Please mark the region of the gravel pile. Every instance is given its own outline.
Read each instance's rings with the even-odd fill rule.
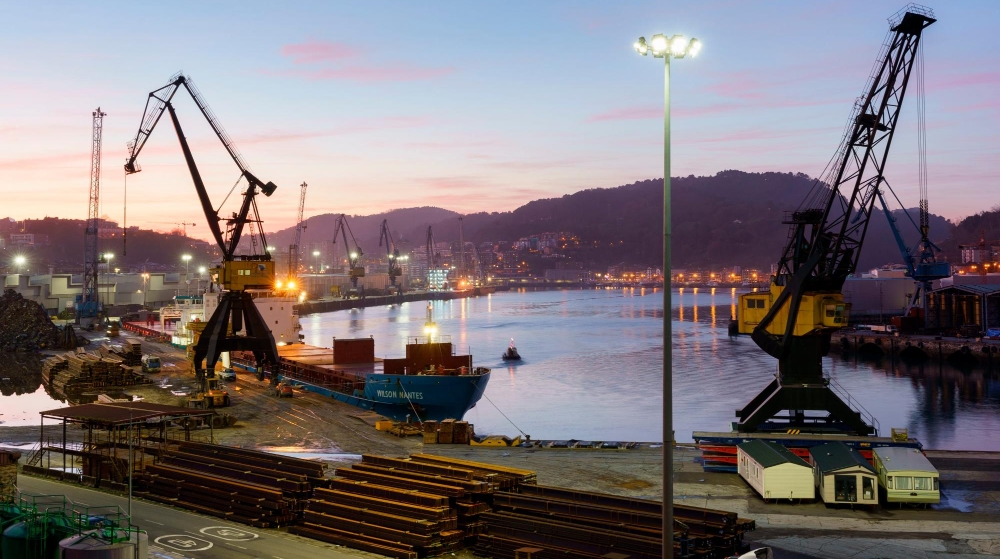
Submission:
[[[6,290],[0,300],[0,351],[35,351],[43,349],[56,347],[61,341],[62,334],[49,318],[44,308],[36,302],[27,300],[21,295],[12,290]]]

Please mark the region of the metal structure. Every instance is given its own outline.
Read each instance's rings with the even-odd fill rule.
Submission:
[[[400,256],[399,251],[388,227],[386,218],[380,225],[380,247],[384,245],[386,249],[388,264],[388,274],[391,286],[395,286],[396,282],[396,278],[400,276],[402,272],[399,263]]]
[[[737,413],[739,431],[802,429],[812,431],[839,431],[867,435],[876,433],[875,420],[862,409],[854,409],[833,390],[823,375],[821,357],[828,352],[832,332],[847,325],[848,306],[840,293],[847,277],[854,272],[876,198],[885,181],[886,163],[923,30],[936,21],[930,9],[912,6],[890,18],[889,40],[884,45],[860,101],[856,105],[839,150],[806,199],[784,222],[790,226],[789,238],[768,292],[740,295],[740,333],[750,333],[756,344],[778,360],[778,373],[768,387]],[[821,411],[827,415],[809,416],[806,411]],[[785,410],[788,417],[776,417]]]
[[[937,254],[941,251],[929,238],[929,210],[927,186],[926,149],[926,113],[925,82],[923,48],[921,42],[918,46],[914,72],[915,98],[917,106],[918,124],[918,180],[920,200],[919,205],[919,226],[912,218],[909,213],[904,211],[905,215],[920,235],[919,243],[913,248],[907,246],[897,225],[897,221],[890,210],[883,190],[878,190],[878,198],[910,276],[915,282],[915,290],[908,306],[907,315],[919,314],[923,318],[922,322],[926,327],[927,294],[931,288],[931,281],[951,276],[950,263],[937,261]],[[885,186],[899,203],[899,199],[886,181]],[[900,201],[900,206],[906,209]]]
[[[289,280],[297,276],[300,257],[300,251],[302,232],[307,226],[304,221],[304,207],[307,188],[308,184],[304,182],[300,185],[301,189],[294,239],[289,249],[289,260],[287,277]]]
[[[129,155],[125,165],[126,174],[140,172],[136,159],[165,110],[169,112],[211,232],[222,252],[221,266],[212,270],[213,280],[221,286],[219,303],[196,344],[193,361],[199,381],[214,376],[214,368],[222,353],[237,350],[251,351],[258,363],[260,374],[277,366],[278,357],[274,338],[253,302],[249,289],[271,289],[274,282],[274,264],[268,252],[255,197],[260,192],[269,197],[278,188],[271,182],[263,182],[252,173],[190,79],[179,73],[171,78],[168,84],[150,93],[137,135],[129,144]],[[186,89],[240,171],[240,177],[233,189],[245,179],[246,185],[239,211],[227,217],[220,217],[220,210],[213,206],[182,129],[172,102],[174,95],[182,86]],[[244,228],[253,222],[259,227],[261,253],[237,254]],[[219,221],[226,221],[225,233],[220,227]]]
[[[98,276],[101,257],[98,240],[99,236],[99,221],[100,209],[99,202],[103,117],[107,115],[98,107],[92,114],[93,123],[92,128],[92,163],[88,204],[88,217],[85,231],[83,291],[81,301],[77,310],[77,315],[82,318],[88,318],[95,317],[99,310]]]
[[[435,251],[435,243],[433,235],[432,226],[428,226],[426,237],[426,249],[427,269],[439,268],[439,255]]]
[[[337,219],[332,243],[336,244],[338,235],[342,237],[348,257],[349,273],[352,289],[357,289],[357,285],[358,279],[365,276],[365,270],[363,264],[363,251],[356,240],[347,221],[346,214],[341,214]],[[350,236],[350,242],[347,240]]]

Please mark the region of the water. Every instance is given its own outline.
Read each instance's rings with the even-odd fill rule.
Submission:
[[[517,434],[515,425],[536,438],[662,441],[661,419],[662,291],[661,290],[578,290],[499,293],[486,297],[434,302],[434,318],[442,334],[450,334],[459,351],[472,353],[476,365],[494,369],[485,396],[466,416],[480,434]],[[978,369],[966,372],[933,363],[910,367],[899,362],[857,363],[834,356],[824,359],[824,370],[879,419],[884,435],[892,427],[906,427],[930,449],[1000,450],[1000,373]],[[674,419],[677,441],[690,441],[692,431],[728,431],[736,408],[742,407],[771,380],[776,363],[747,337],[729,341],[726,326],[735,309],[737,293],[729,289],[686,291],[674,293]],[[403,357],[405,339],[422,335],[427,303],[409,303],[398,306],[369,308],[301,317],[307,344],[330,347],[332,337],[375,337],[377,356]],[[0,385],[0,423],[4,426],[38,425],[38,412],[66,406],[50,397],[41,385],[40,358],[0,353]],[[525,361],[510,366],[499,359],[512,337]]]
[[[490,296],[434,302],[433,316],[442,334],[451,335],[458,351],[471,351],[476,365],[494,369],[484,398],[466,416],[480,434],[516,434],[519,428],[534,438],[661,441],[662,291],[638,288],[632,290],[577,290],[499,293]],[[878,419],[886,436],[890,427],[905,427],[929,449],[1000,450],[1000,376],[996,371],[961,371],[934,363],[911,367],[900,362],[856,363],[835,355],[824,359],[824,370]],[[731,342],[726,327],[735,310],[738,293],[730,289],[675,290],[673,302],[674,338],[674,422],[677,441],[690,441],[692,431],[728,431],[736,409],[742,407],[771,380],[777,365],[746,336]],[[302,316],[305,343],[328,347],[333,337],[374,337],[377,356],[402,357],[406,338],[423,335],[427,303],[407,303],[402,305]],[[499,358],[513,337],[524,361],[508,365]]]

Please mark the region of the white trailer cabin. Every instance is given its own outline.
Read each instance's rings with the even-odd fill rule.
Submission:
[[[892,447],[878,447],[873,450],[873,457],[880,485],[886,491],[886,502],[933,504],[940,503],[939,473],[921,451],[914,448]]]
[[[841,442],[831,442],[810,449],[819,497],[827,504],[878,505],[878,484],[876,470],[860,453]]]
[[[762,496],[765,501],[774,499],[803,500],[810,500],[815,498],[815,488],[813,472],[811,466],[783,446],[772,442],[756,439],[737,445],[737,453],[738,471],[741,477]]]

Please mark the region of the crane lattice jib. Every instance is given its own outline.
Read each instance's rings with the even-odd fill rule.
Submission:
[[[137,163],[137,159],[164,112],[169,111],[210,228],[227,261],[233,261],[250,210],[254,210],[255,217],[254,222],[260,223],[254,199],[258,189],[269,197],[277,187],[272,182],[264,183],[253,174],[192,81],[181,73],[170,77],[169,83],[149,94],[140,127],[134,139],[128,143],[129,155],[124,166],[127,175],[141,170]],[[247,180],[248,185],[239,213],[226,219],[228,227],[225,236],[219,226],[219,210],[213,206],[195,163],[171,102],[181,85],[186,89],[241,172],[241,176]],[[260,228],[262,244],[266,249],[267,244],[262,228]],[[269,255],[265,254],[262,259],[269,260]]]
[[[785,221],[791,226],[788,240],[774,282],[784,288],[756,328],[753,337],[771,355],[783,354],[791,337],[802,296],[806,292],[822,292],[839,293],[847,277],[855,271],[878,191],[885,179],[885,167],[923,29],[936,21],[929,10],[911,6],[904,14],[891,18],[889,39],[882,49],[862,98],[856,105],[854,114],[830,173],[813,189],[816,193]],[[788,320],[781,343],[763,333],[786,307]]]
[[[348,252],[349,264],[352,270],[358,267],[358,263],[362,260],[363,252],[355,238],[347,221],[346,214],[341,214],[337,220],[333,237],[333,242],[335,245],[338,235],[342,237],[344,242],[345,248]],[[347,241],[350,236],[350,242]],[[354,253],[354,257],[350,256]]]
[[[288,277],[294,277],[298,271],[299,259],[302,233],[306,226],[304,219],[304,207],[307,188],[308,184],[304,182],[299,186],[301,187],[299,204],[293,243],[290,247]]]
[[[829,191],[821,220],[812,230],[808,253],[800,255],[799,261],[788,256],[798,247],[788,246],[782,264],[784,269],[778,272],[796,273],[796,266],[821,253],[812,275],[819,278],[831,280],[830,288],[839,289],[848,275],[854,273],[878,189],[883,182],[886,163],[923,29],[935,21],[930,15],[908,11],[892,29],[895,34],[878,65],[878,69],[862,102],[840,162],[835,181]]]

